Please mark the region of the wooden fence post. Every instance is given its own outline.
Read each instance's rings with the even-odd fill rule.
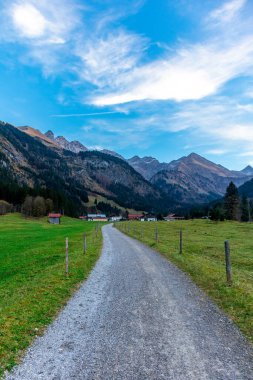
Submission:
[[[227,239],[224,243],[225,247],[225,253],[226,271],[227,283],[230,285],[232,285],[232,277],[231,266],[230,251],[230,247],[229,242]]]
[[[65,275],[68,276],[69,272],[69,249],[68,238],[66,238],[66,250],[65,265]]]
[[[179,253],[182,254],[183,244],[183,238],[182,229],[180,229],[180,248]]]
[[[158,242],[158,229],[156,225],[155,232],[155,240],[157,244]]]
[[[84,233],[83,238],[84,238],[83,245],[84,243],[83,249],[84,247],[84,255],[86,253],[87,247],[86,233]]]

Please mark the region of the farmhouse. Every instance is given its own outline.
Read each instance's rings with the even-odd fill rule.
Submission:
[[[105,214],[88,214],[87,218],[89,222],[90,221],[94,221],[99,222],[99,221],[104,222],[108,221],[108,219]]]
[[[147,215],[141,216],[143,217],[139,220],[144,221],[154,222],[155,221],[156,223],[157,219],[154,215],[149,214]]]
[[[48,220],[50,224],[60,224],[60,222],[61,214],[57,214],[51,213],[48,216]]]
[[[128,220],[140,220],[143,216],[143,214],[128,214]]]
[[[122,220],[122,216],[111,216],[109,219],[110,221],[115,222]]]

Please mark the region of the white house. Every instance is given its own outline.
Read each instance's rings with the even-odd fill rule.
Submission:
[[[121,221],[122,220],[122,216],[113,216],[108,219],[113,222]]]
[[[97,222],[99,221],[104,222],[108,221],[108,219],[105,214],[88,214],[87,216],[87,220],[90,221],[97,221]]]

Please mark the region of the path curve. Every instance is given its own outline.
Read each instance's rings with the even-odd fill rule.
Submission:
[[[253,380],[253,352],[233,323],[196,287],[186,275],[158,254],[140,243],[126,236],[108,224],[103,228],[104,244],[102,255],[88,279],[70,301],[55,321],[47,330],[43,336],[37,339],[27,353],[22,364],[16,367],[12,373],[7,376],[7,380],[101,380],[171,380]]]

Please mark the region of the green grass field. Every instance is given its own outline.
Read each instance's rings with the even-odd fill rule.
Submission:
[[[191,221],[155,222],[121,222],[115,224],[119,229],[131,236],[143,242],[161,253],[184,271],[188,273],[191,277],[234,321],[251,342],[253,342],[253,223],[221,222],[218,223],[207,220],[195,220]],[[233,282],[231,287],[227,285],[226,278],[224,252],[224,242],[227,238],[230,242]],[[183,254],[179,255],[179,232],[182,227],[183,234]],[[156,244],[155,237],[155,230],[157,226],[159,240]]]
[[[42,332],[44,327],[50,323],[60,309],[87,276],[98,258],[102,247],[102,236],[100,228],[96,238],[94,231],[95,225],[91,222],[85,222],[69,218],[63,216],[61,225],[50,225],[46,218],[38,219],[25,219],[18,214],[12,214],[0,217],[0,377],[6,369],[10,369],[18,361],[24,350],[38,334]],[[65,276],[65,237],[69,237],[69,277]],[[87,232],[87,254],[83,254],[83,232]]]

